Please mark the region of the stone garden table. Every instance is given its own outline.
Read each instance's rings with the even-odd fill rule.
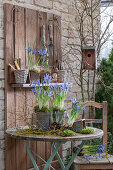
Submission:
[[[70,137],[64,137],[52,135],[48,136],[50,135],[46,136],[33,134],[20,135],[17,133],[21,130],[29,129],[28,128],[27,126],[21,127],[23,126],[19,127],[10,128],[6,130],[6,134],[11,137],[18,138],[26,141],[26,146],[28,154],[32,162],[35,169],[35,170],[39,170],[39,169],[33,156],[32,153],[42,160],[45,163],[44,170],[50,169],[51,168],[55,170],[51,165],[51,163],[54,157],[56,156],[60,165],[63,170],[69,170],[69,169],[72,164],[74,160],[81,150],[86,140],[90,140],[96,138],[101,138],[103,135],[103,131],[99,129],[95,128],[93,128],[95,133],[86,135],[78,133],[77,134],[77,135]],[[37,154],[34,151],[30,150],[29,143],[30,140],[41,141],[46,141],[51,143],[51,154],[47,162]],[[64,164],[59,154],[58,155],[58,151],[61,145],[67,142],[68,141],[74,141],[74,142],[78,141],[82,141],[78,149],[72,155],[70,160],[66,166]],[[57,145],[54,144],[56,143]]]

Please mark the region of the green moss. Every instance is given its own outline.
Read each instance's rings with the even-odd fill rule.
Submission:
[[[93,130],[95,129],[89,128],[85,129],[82,129],[80,133],[85,134],[91,134],[95,131]]]
[[[52,71],[48,69],[44,69],[40,71],[43,73],[50,73]]]
[[[29,72],[38,73],[40,72],[36,69],[30,69]]]
[[[75,136],[76,134],[74,131],[70,130],[65,130],[60,132],[57,134],[64,137],[71,136]]]
[[[85,154],[92,154],[96,153],[96,152],[99,146],[100,148],[100,145],[99,145],[84,145],[82,149],[82,153]]]
[[[42,107],[41,110],[37,104],[34,108],[34,111],[37,112],[48,112],[52,109],[46,107]]]
[[[64,112],[65,110],[66,109],[57,108],[59,107],[54,107],[53,110],[54,111]]]

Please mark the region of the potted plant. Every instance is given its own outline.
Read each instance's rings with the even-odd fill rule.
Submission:
[[[42,81],[44,81],[43,77],[44,77],[45,74],[46,76],[46,73],[49,73],[50,75],[51,71],[49,67],[48,60],[48,54],[47,49],[44,45],[44,49],[43,47],[42,49],[37,51],[36,49],[33,49],[29,46],[27,50],[28,52],[28,63],[30,75],[30,79],[31,81],[39,79]]]
[[[28,54],[28,64],[30,76],[30,80],[32,83],[33,79],[35,81],[38,79],[40,79],[40,71],[41,69],[39,65],[40,61],[40,57],[36,49],[32,49],[29,45],[27,50]]]
[[[52,69],[53,68],[49,66],[48,61],[48,52],[47,48],[43,43],[43,48],[40,50],[38,52],[40,56],[41,60],[40,64],[41,66],[40,78],[43,83],[44,80],[44,76],[47,74],[51,75]]]
[[[65,111],[64,106],[64,102],[67,95],[67,93],[71,85],[72,84],[68,83],[64,82],[65,83],[61,83],[63,84],[59,86],[57,82],[53,87],[54,91],[53,100],[53,119],[56,123],[57,122],[63,123],[63,119]]]
[[[74,98],[70,101],[72,101],[72,108],[71,112],[69,116],[68,123],[70,125],[72,125],[72,130],[76,132],[80,132],[84,127],[85,129],[85,120],[84,122],[85,119],[75,121],[81,111],[85,110],[85,109],[84,105],[80,103],[80,99],[78,102],[76,99],[77,98]]]
[[[35,86],[32,90],[35,96],[35,103],[34,112],[35,112],[37,117],[37,121],[36,124],[38,128],[43,129],[48,129],[50,125],[50,114],[51,110],[50,103],[50,98],[52,97],[53,93],[53,91],[49,85],[50,81],[51,83],[52,77],[47,74],[46,75],[45,77],[44,75],[44,82],[42,83],[41,84],[39,79],[35,82],[34,82],[31,84]]]

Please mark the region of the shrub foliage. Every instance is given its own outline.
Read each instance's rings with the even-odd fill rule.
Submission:
[[[109,138],[111,138],[113,138],[113,50],[112,48],[111,54],[110,54],[108,59],[103,58],[101,62],[99,68],[98,66],[97,72],[99,76],[100,80],[98,81],[97,88],[95,96],[95,100],[98,102],[102,103],[103,101],[107,101],[108,103],[108,108],[107,112],[108,116],[108,133],[109,131],[112,137]],[[102,114],[99,108],[99,111],[97,108],[96,113],[96,118],[101,118]],[[112,152],[113,154],[113,141],[112,144],[112,148],[111,146],[111,142],[109,141],[108,142],[110,146],[110,152]],[[108,141],[109,139],[108,137]]]

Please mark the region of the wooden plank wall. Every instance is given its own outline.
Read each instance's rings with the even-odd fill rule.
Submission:
[[[51,21],[53,25],[53,39],[55,44],[58,49],[59,58],[61,58],[61,31],[60,33],[61,20],[58,16],[34,10],[12,5],[5,3],[4,6],[4,28],[5,42],[4,46],[5,52],[5,113],[6,129],[11,127],[25,125],[26,123],[24,119],[29,116],[31,119],[34,104],[33,95],[31,91],[27,89],[17,88],[12,88],[8,82],[8,64],[13,62],[14,58],[21,58],[22,67],[27,67],[27,53],[25,49],[28,47],[28,43],[32,46],[34,43],[37,50],[41,48],[41,27],[44,23],[46,27],[46,43],[49,44],[49,38],[48,25]],[[6,170],[27,170],[33,167],[28,155],[26,151],[25,141],[8,137],[6,137]],[[47,160],[50,154],[50,144],[46,142],[40,142],[30,141],[30,147],[42,156]],[[54,62],[57,67],[55,55],[53,59],[49,55],[49,63],[51,66]],[[37,162],[40,168],[43,169],[42,162],[37,158]],[[55,162],[56,168],[60,166]],[[57,25],[56,22],[54,22],[57,21]]]

